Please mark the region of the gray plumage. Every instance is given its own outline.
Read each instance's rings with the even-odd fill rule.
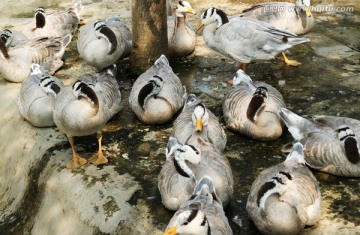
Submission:
[[[180,81],[179,77],[175,74],[170,66],[168,61],[164,55],[161,55],[159,59],[149,69],[139,76],[133,85],[129,98],[129,103],[131,108],[141,122],[148,124],[161,124],[170,121],[173,116],[183,105],[186,92]],[[146,92],[146,89],[150,88],[150,83],[154,80],[154,76],[159,77],[162,81],[161,88],[152,91]]]
[[[77,43],[77,48],[80,55],[88,64],[98,68],[104,68],[115,63],[129,54],[132,47],[132,38],[131,33],[127,26],[117,17],[117,16],[113,16],[105,20],[94,20],[88,23],[80,29],[80,31]]]
[[[321,213],[321,196],[319,186],[317,180],[311,172],[305,165],[303,154],[303,148],[300,143],[296,143],[284,162],[264,170],[260,173],[253,183],[251,187],[246,206],[246,209],[250,217],[254,222],[258,229],[264,234],[298,234],[307,225],[314,225],[320,219]]]
[[[356,177],[360,177],[360,154],[359,147],[360,125],[360,121],[358,120],[345,117],[328,116],[322,115],[315,115],[308,119],[301,117],[294,113],[286,109],[281,109],[280,113],[282,118],[287,126],[294,139],[300,141],[304,146],[304,150],[305,160],[308,166],[317,170],[331,174],[342,176]],[[288,144],[283,147],[283,152],[288,152],[289,147],[293,144]]]
[[[285,107],[285,104],[282,95],[272,86],[266,83],[258,81],[253,82],[250,77],[241,70],[239,70],[235,75],[232,89],[226,94],[223,104],[223,109],[224,119],[227,125],[226,127],[253,139],[264,141],[278,139],[282,134],[283,124],[278,111],[280,108]],[[257,94],[261,88],[266,88],[266,97],[262,97]]]
[[[182,111],[179,115],[174,122],[172,136],[173,136],[183,143],[187,143],[191,144],[192,140],[196,140],[196,138],[200,137],[212,143],[218,149],[222,152],[224,150],[227,140],[225,132],[218,120],[218,119],[210,110],[206,108],[201,99],[197,98],[194,94],[190,94],[187,99],[186,103]],[[197,106],[201,106],[205,108],[204,113],[198,113],[203,116],[196,119],[194,111]],[[197,122],[201,122],[202,129],[197,131],[196,124]]]
[[[8,48],[9,47],[13,47],[22,44],[26,43],[29,40],[22,32],[14,30],[9,29],[5,29],[0,32],[0,38],[5,42],[5,46]]]
[[[49,75],[37,64],[32,64],[31,71],[27,79],[21,84],[19,96],[17,102],[20,113],[22,117],[28,121],[33,125],[37,127],[46,127],[55,126],[53,118],[53,114],[56,96],[60,89],[64,87],[63,83],[55,77]],[[41,83],[45,80],[45,84]]]

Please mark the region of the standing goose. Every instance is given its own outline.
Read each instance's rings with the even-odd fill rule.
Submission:
[[[7,48],[4,41],[0,39],[0,72],[6,80],[13,82],[22,82],[27,78],[32,64],[35,63],[40,64],[46,71],[48,73],[52,75],[63,65],[61,58],[64,52],[65,48],[70,42],[72,37],[69,34],[63,37],[51,38],[44,37],[30,40],[25,43],[13,47],[9,46]]]
[[[258,229],[264,234],[298,234],[307,225],[314,225],[320,219],[321,213],[321,195],[318,183],[311,171],[305,166],[305,162],[303,154],[303,147],[301,143],[296,143],[284,162],[269,168],[262,171],[252,184],[246,206],[246,210]]]
[[[126,56],[130,53],[132,46],[131,32],[128,28],[116,15],[105,20],[95,20],[90,22],[80,29],[80,31],[77,43],[77,48],[80,55],[88,64],[98,68],[104,68],[116,63],[120,59]]]
[[[201,22],[198,28],[200,28],[205,25],[203,33],[204,40],[208,46],[214,50],[243,64],[246,69],[246,65],[252,62],[270,60],[283,51],[290,48],[295,45],[310,41],[305,38],[300,38],[296,35],[288,31],[276,29],[267,23],[255,19],[240,17],[234,17],[228,18],[225,12],[219,9],[213,8],[208,8],[201,16]]]
[[[273,87],[263,82],[253,82],[249,76],[240,68],[233,79],[233,87],[225,97],[223,104],[223,110],[224,118],[228,128],[256,140],[264,141],[278,139],[282,134],[283,124],[278,110],[283,107],[285,107],[285,104],[282,95]]]
[[[163,205],[170,210],[177,210],[184,201],[191,196],[194,187],[197,181],[206,175],[211,177],[216,188],[219,199],[224,206],[228,204],[233,194],[233,180],[232,173],[228,159],[222,154],[211,144],[200,138],[196,139],[197,143],[194,143],[197,147],[193,145],[184,145],[177,140],[176,138],[170,137],[166,151],[166,161],[162,168],[158,177],[158,186],[161,196]]]
[[[159,59],[146,71],[137,79],[133,85],[129,98],[129,103],[131,108],[141,122],[148,124],[161,124],[170,121],[173,116],[183,105],[186,93],[185,89],[182,85],[180,80],[176,74],[175,74],[170,66],[168,61],[164,55],[161,55]]]
[[[60,90],[64,87],[63,83],[58,79],[45,73],[42,67],[38,64],[33,64],[29,75],[27,79],[21,84],[20,93],[17,102],[21,116],[28,121],[34,126],[39,127],[46,127],[55,126],[53,119],[53,114],[55,102],[55,99]]]
[[[313,116],[310,120],[304,118],[284,108],[282,108],[280,112],[281,117],[284,121],[294,139],[300,141],[304,146],[305,161],[310,167],[320,171],[335,175],[353,177],[360,177],[360,153],[359,149],[360,121],[346,117],[342,117],[318,115]],[[284,146],[283,151],[287,153],[291,144],[289,144]]]
[[[205,235],[214,234],[231,235],[233,234],[227,218],[224,212],[222,205],[217,196],[217,188],[213,184],[211,177],[207,176],[202,177],[193,190],[193,195],[181,205],[180,209],[174,214],[169,223],[164,234],[165,235],[186,235],[190,234],[195,235]]]
[[[68,34],[73,34],[77,29],[80,19],[80,14],[83,8],[81,1],[78,1],[72,6],[66,10],[60,11],[52,11],[50,10],[45,12],[45,9],[41,7],[35,11],[35,17],[33,21],[26,25],[24,27],[22,31],[29,39],[33,38],[42,37],[60,37],[64,36]]]
[[[168,16],[167,22],[168,28],[168,46],[169,44],[168,52],[170,57],[181,57],[186,56],[190,54],[195,50],[196,36],[195,32],[191,29],[190,25],[186,24],[186,13],[197,14],[192,8],[188,1],[179,1],[176,8],[175,12],[175,16]]]
[[[257,4],[250,8],[243,11],[240,17],[245,17],[252,18],[269,23],[272,26],[278,29],[282,30],[286,30],[291,32],[297,35],[302,35],[310,31],[314,27],[315,21],[310,9],[310,0],[296,0],[296,3],[282,2],[268,2]],[[292,60],[288,60],[283,51],[282,54],[286,63],[293,66],[297,66],[301,64],[301,63]]]
[[[87,160],[79,156],[74,147],[74,136],[86,136],[96,133],[99,146],[98,153],[93,157],[88,160],[95,165],[103,164],[108,162],[107,158],[103,156],[101,148],[102,133],[102,129],[105,125],[120,109],[121,96],[117,82],[115,78],[117,66],[113,65],[104,72],[84,75],[81,80],[77,81],[71,86],[67,86],[60,91],[56,99],[54,114],[54,120],[60,131],[66,134],[69,140],[73,153],[73,159],[67,164],[67,168],[78,168],[82,165],[86,164]]]
[[[188,143],[189,139],[199,137],[203,138],[207,141],[211,142],[218,149],[222,152],[225,147],[227,139],[225,132],[218,120],[216,116],[209,110],[205,106],[203,102],[193,94],[190,94],[187,99],[182,111],[174,122],[172,136],[173,136],[183,143]]]

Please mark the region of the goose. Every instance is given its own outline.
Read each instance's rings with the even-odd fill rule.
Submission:
[[[268,84],[263,82],[253,81],[243,70],[239,69],[236,73],[233,79],[233,87],[226,95],[222,106],[225,123],[227,128],[233,130],[253,139],[263,141],[274,140],[278,138],[282,135],[283,123],[280,117],[279,109],[286,106],[283,97],[275,88]]]
[[[182,111],[179,115],[174,122],[173,127],[172,136],[173,136],[183,143],[188,143],[190,139],[201,137],[210,142],[218,149],[222,152],[224,150],[227,140],[225,132],[218,120],[216,116],[209,110],[206,107],[202,100],[198,98],[193,94],[189,94],[187,98],[186,102]]]
[[[195,235],[202,235],[217,234],[232,235],[233,233],[223,209],[222,205],[216,194],[217,190],[212,181],[211,177],[207,176],[203,176],[197,183],[193,190],[193,195],[184,202],[179,209],[173,216],[168,224],[164,235],[186,235],[190,234]]]
[[[5,47],[13,47],[22,44],[26,43],[29,39],[22,33],[19,31],[9,29],[5,29],[0,32],[0,37],[3,41],[5,43]]]
[[[282,30],[286,30],[298,35],[302,35],[310,31],[314,27],[315,21],[310,9],[310,0],[296,0],[296,3],[282,2],[266,2],[255,5],[248,9],[244,10],[240,17],[245,17],[252,18],[269,23],[272,26],[278,29]],[[297,66],[302,63],[292,60],[288,60],[283,51],[282,55],[284,58],[286,63],[293,66]]]
[[[158,177],[158,186],[161,196],[163,205],[170,210],[177,210],[184,201],[191,196],[192,192],[197,181],[206,175],[211,177],[216,188],[219,199],[224,206],[228,204],[233,194],[233,179],[229,161],[223,154],[210,143],[201,138],[196,139],[197,143],[193,142],[197,147],[194,145],[183,144],[173,137],[170,137],[166,149],[166,161],[162,168]]]
[[[209,47],[223,55],[231,58],[241,63],[242,67],[245,72],[249,63],[257,61],[264,61],[274,59],[274,57],[283,51],[288,49],[295,45],[307,42],[310,40],[309,39],[297,37],[297,35],[288,31],[276,29],[267,23],[254,19],[242,17],[233,17],[229,18],[224,11],[213,7],[206,10],[201,16],[201,21],[197,29],[199,29],[205,26],[203,32],[203,38],[205,42]]]
[[[360,153],[359,149],[360,121],[355,119],[337,116],[315,115],[308,119],[302,117],[284,108],[282,108],[280,112],[281,117],[284,121],[294,139],[304,144],[304,150],[305,160],[308,166],[314,169],[334,175],[352,177],[360,177]],[[292,144],[290,143],[283,147],[282,152],[288,152]]]
[[[25,43],[12,47],[7,47],[4,41],[0,39],[0,72],[6,80],[13,82],[23,82],[28,76],[32,63],[38,63],[52,76],[63,64],[61,58],[65,50],[65,47],[70,43],[72,36],[69,34],[62,37],[53,38],[42,37],[30,40]]]
[[[132,46],[132,38],[131,33],[127,26],[117,16],[113,16],[105,20],[93,20],[80,29],[77,44],[77,48],[80,55],[88,64],[101,69],[109,66],[128,55],[130,53]]]
[[[75,149],[74,140],[74,136],[86,136],[96,133],[99,147],[97,154],[88,160],[95,165],[108,163],[108,159],[103,154],[101,149],[102,133],[102,129],[105,125],[120,109],[121,96],[117,82],[115,78],[116,72],[116,66],[112,65],[104,71],[97,73],[84,75],[81,79],[75,82],[72,86],[68,86],[64,88],[59,92],[55,101],[54,121],[59,130],[67,135],[73,152],[72,160],[67,165],[67,169],[78,168],[87,163],[87,160],[79,156]]]
[[[80,0],[66,10],[60,11],[55,11],[49,10],[45,11],[45,9],[41,7],[36,9],[34,19],[28,24],[24,26],[22,32],[26,37],[30,39],[40,37],[62,37],[68,34],[73,34],[76,32],[78,25],[80,21],[80,13],[84,9]]]
[[[20,114],[25,119],[29,122],[36,127],[50,127],[55,125],[53,118],[53,114],[55,102],[55,99],[60,90],[65,86],[63,84],[58,78],[48,75],[39,64],[33,64],[31,67],[30,73],[27,79],[22,83],[20,89],[20,93],[17,102]]]
[[[257,177],[253,183],[250,190],[246,205],[246,210],[260,232],[264,234],[298,234],[306,226],[315,225],[321,216],[321,195],[318,183],[311,171],[306,167],[303,152],[303,147],[301,143],[296,143],[287,157],[285,161],[262,171]]]
[[[186,95],[186,91],[177,75],[172,70],[167,59],[164,55],[161,55],[159,59],[157,59],[153,66],[139,76],[133,85],[129,98],[130,107],[140,121],[145,124],[162,124],[170,121],[174,114],[178,112],[183,105]]]
[[[193,9],[188,1],[179,1],[176,8],[175,12],[175,16],[168,16],[167,20],[168,32],[168,53],[170,57],[181,57],[186,56],[190,54],[195,50],[196,36],[195,32],[192,30],[190,25],[186,24],[186,13],[197,14]]]

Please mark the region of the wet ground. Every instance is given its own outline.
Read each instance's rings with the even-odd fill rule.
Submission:
[[[337,115],[360,119],[360,106],[358,100],[360,93],[360,17],[356,7],[354,12],[314,12],[316,19],[316,25],[312,32],[305,36],[312,41],[289,50],[289,56],[303,62],[300,67],[287,67],[280,58],[264,63],[253,64],[248,71],[252,79],[266,82],[277,88],[283,95],[288,109],[302,115],[313,114]],[[163,231],[173,214],[163,207],[157,187],[157,176],[165,159],[165,147],[173,126],[171,122],[165,125],[151,126],[140,123],[129,108],[127,99],[137,75],[131,74],[130,66],[127,59],[118,63],[118,79],[123,99],[123,109],[110,122],[105,128],[103,138],[103,151],[109,158],[109,164],[114,165],[119,174],[130,173],[142,186],[128,202],[135,205],[142,201],[149,205],[153,220],[153,225]],[[286,132],[278,141],[266,142],[257,142],[227,130],[228,142],[224,152],[231,164],[234,178],[234,199],[225,210],[234,234],[258,234],[257,230],[247,216],[245,205],[251,184],[261,170],[283,161],[285,157],[280,153],[281,146],[291,140]],[[206,106],[219,117],[220,122],[224,124],[221,107],[224,95],[231,87],[224,82],[232,78],[237,64],[207,48],[201,37],[198,37],[198,46],[194,54],[189,57],[170,61],[171,65],[180,78],[189,93],[193,93],[205,101]],[[313,171],[320,184],[323,202],[322,217],[317,226],[305,229],[303,234],[360,234],[360,184],[358,179],[354,178],[337,177]],[[69,84],[74,78],[70,76],[71,71],[79,71],[74,77],[89,71],[89,67],[82,64],[76,53],[76,43],[71,43],[63,71],[59,71],[57,76]],[[77,147],[83,154],[96,152],[95,136],[76,139]],[[219,5],[231,14],[237,14],[244,6],[238,6],[239,1],[225,1]],[[210,6],[215,6],[213,1],[203,1],[197,0],[192,6],[200,13]],[[191,24],[196,25],[199,19],[195,17],[189,17]],[[327,4],[333,1],[317,1],[316,4]],[[349,5],[351,1],[343,1],[339,3]],[[69,144],[60,146],[68,150]],[[128,2],[125,10],[129,11]],[[76,62],[80,65],[73,66]]]

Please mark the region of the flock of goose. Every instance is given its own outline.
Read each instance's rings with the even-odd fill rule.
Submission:
[[[294,138],[294,142],[285,145],[281,151],[289,154],[285,161],[262,171],[251,186],[246,208],[251,219],[263,234],[297,234],[307,225],[314,225],[321,217],[321,194],[317,180],[308,167],[339,176],[360,177],[360,156],[359,149],[360,121],[344,117],[322,116],[302,117],[287,109],[282,95],[273,87],[263,82],[253,81],[244,71],[251,62],[269,60],[281,53],[286,63],[293,66],[300,65],[297,61],[287,59],[283,52],[295,45],[310,41],[296,35],[307,33],[315,24],[310,9],[310,0],[297,0],[296,4],[284,3],[263,3],[246,10],[238,16],[227,16],[224,11],[211,7],[202,13],[199,28],[204,27],[203,39],[210,48],[241,63],[241,67],[230,82],[234,85],[225,97],[222,108],[226,127],[254,140],[269,141],[279,138],[286,127]],[[80,1],[64,11],[45,11],[42,7],[36,10],[34,20],[21,31],[7,29],[1,30],[0,51],[0,72],[7,81],[22,83],[18,100],[19,114],[35,127],[57,126],[68,138],[74,155],[66,168],[78,168],[89,162],[96,165],[108,163],[101,149],[102,136],[101,131],[106,124],[120,109],[121,94],[116,79],[116,62],[131,53],[132,44],[131,33],[125,24],[116,16],[91,21],[79,29],[77,40],[77,50],[82,59],[99,70],[95,73],[86,74],[72,85],[66,86],[53,75],[63,65],[62,56],[77,29],[83,7]],[[223,209],[233,198],[233,178],[230,164],[224,153],[227,137],[217,117],[207,108],[205,103],[193,94],[187,94],[179,78],[173,71],[166,57],[162,54],[152,66],[139,77],[133,85],[129,98],[129,106],[143,124],[162,124],[170,121],[180,111],[173,124],[173,130],[166,146],[166,160],[158,177],[158,185],[163,205],[170,210],[177,211],[169,223],[164,234],[233,234]],[[169,56],[180,57],[191,54],[195,50],[196,34],[186,22],[186,14],[196,14],[188,1],[178,1],[174,16],[168,16]],[[74,145],[74,137],[90,135],[96,133],[99,147],[98,151],[91,159],[82,158],[77,152]],[[294,9],[286,11],[265,11],[281,7]]]

